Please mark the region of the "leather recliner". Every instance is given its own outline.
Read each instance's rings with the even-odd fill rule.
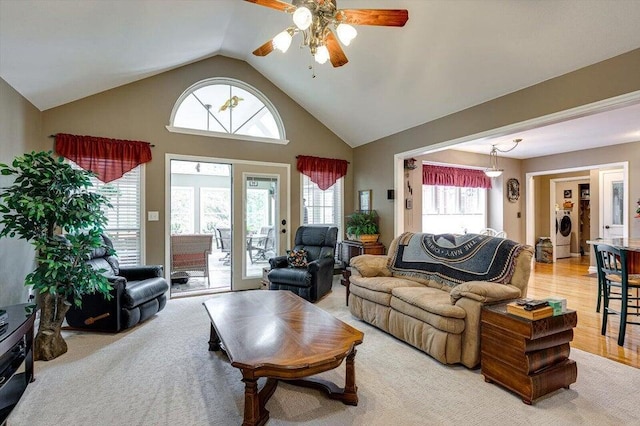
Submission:
[[[103,235],[104,247],[94,249],[87,261],[95,270],[105,270],[104,274],[109,280],[113,288],[111,292],[112,299],[107,301],[104,295],[98,293],[83,295],[81,307],[72,306],[66,315],[67,324],[73,328],[115,332],[127,329],[149,318],[164,308],[166,301],[166,293],[169,288],[167,281],[163,277],[163,267],[159,265],[145,266],[120,267],[118,259],[115,255],[108,255],[108,248],[113,249],[113,244],[107,236]]]
[[[338,231],[338,227],[314,226],[301,226],[296,232],[293,250],[306,250],[308,264],[306,268],[297,268],[289,267],[287,256],[272,257],[269,261],[271,269],[268,275],[270,290],[290,290],[307,300],[311,302],[315,302],[331,290],[334,266],[334,257]]]

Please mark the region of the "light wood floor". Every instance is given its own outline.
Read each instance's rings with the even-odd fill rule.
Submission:
[[[578,258],[558,259],[557,263],[549,264],[534,262],[533,270],[529,284],[528,297],[543,298],[555,296],[567,299],[568,308],[576,310],[578,314],[578,323],[574,331],[574,338],[571,347],[595,354],[629,365],[640,368],[640,325],[627,324],[625,342],[623,348],[617,345],[619,317],[609,315],[606,337],[601,335],[602,314],[596,312],[597,292],[597,279],[593,276],[588,276],[589,256]]]

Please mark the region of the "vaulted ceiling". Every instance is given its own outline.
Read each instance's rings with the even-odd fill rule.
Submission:
[[[255,57],[250,52],[292,23],[290,15],[241,0],[138,0],[122,1],[100,0],[0,0],[0,76],[42,111],[93,94],[219,54],[246,61],[354,148],[355,147],[640,47],[640,1],[576,0],[533,1],[490,0],[338,0],[338,8],[408,8],[410,17],[404,28],[358,26],[358,37],[345,50],[349,63],[340,68],[332,68],[330,63],[315,66],[307,48],[297,49],[298,37],[286,54],[275,52],[266,57]]]

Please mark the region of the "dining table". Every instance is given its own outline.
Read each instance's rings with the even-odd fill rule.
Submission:
[[[599,239],[589,240],[586,242],[591,245],[598,244],[606,244],[619,249],[627,251],[627,257],[629,272],[631,274],[640,274],[640,239],[630,238],[617,238],[603,239],[597,238]]]

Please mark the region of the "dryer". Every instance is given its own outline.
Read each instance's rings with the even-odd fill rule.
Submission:
[[[556,258],[566,258],[570,257],[570,248],[572,225],[571,216],[570,218],[571,210],[560,210],[556,212]]]

